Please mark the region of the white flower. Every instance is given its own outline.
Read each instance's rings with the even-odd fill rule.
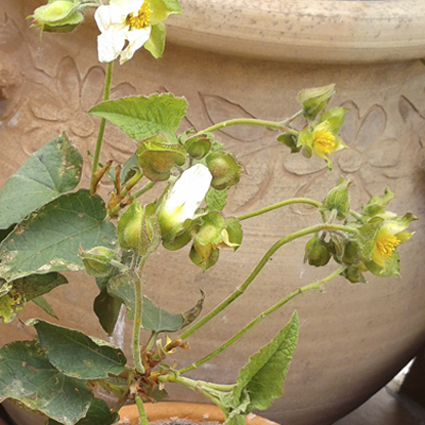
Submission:
[[[193,219],[196,212],[203,201],[209,189],[212,180],[212,176],[207,167],[201,164],[196,164],[182,173],[180,177],[176,182],[169,193],[160,213],[159,220],[164,233],[172,230],[176,231],[188,219]]]
[[[95,19],[101,33],[98,37],[98,56],[100,62],[110,62],[120,56],[120,65],[132,58],[135,51],[143,46],[150,37],[151,31],[151,25],[150,18],[153,12],[149,7],[149,2],[144,0],[110,0],[110,4],[100,6],[95,13]],[[127,41],[128,43],[124,49]]]

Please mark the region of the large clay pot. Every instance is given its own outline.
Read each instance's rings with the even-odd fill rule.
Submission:
[[[186,423],[199,423],[209,422],[224,423],[224,416],[221,410],[216,406],[206,404],[165,402],[159,403],[148,403],[144,405],[146,415],[150,423],[164,422],[168,423],[171,417],[173,421],[182,420]],[[139,416],[136,405],[123,406],[120,412],[120,421],[118,425],[139,425]],[[253,414],[249,414],[246,419],[246,425],[278,425],[273,422]]]
[[[291,196],[310,196],[321,200],[342,175],[352,180],[352,199],[354,208],[390,186],[397,196],[390,209],[401,214],[408,210],[423,218],[425,214],[423,144],[425,137],[425,67],[418,59],[425,55],[425,5],[421,0],[405,2],[304,1],[182,0],[184,15],[168,20],[169,41],[163,59],[156,61],[145,52],[138,52],[128,64],[114,67],[113,96],[169,91],[187,98],[190,105],[186,125],[201,129],[222,120],[241,116],[276,119],[292,115],[297,109],[295,97],[302,88],[336,83],[338,92],[331,104],[350,107],[342,136],[351,149],[334,154],[334,173],[328,173],[323,162],[290,155],[287,149],[276,143],[274,132],[259,128],[232,127],[218,132],[217,138],[235,152],[247,171],[239,185],[232,192],[226,214],[238,215]],[[425,223],[424,219],[411,225],[418,234],[401,248],[403,278],[382,279],[370,276],[368,285],[352,285],[338,278],[321,293],[307,293],[267,319],[227,352],[193,373],[201,379],[231,384],[250,354],[269,341],[282,328],[296,307],[301,319],[300,340],[285,385],[284,399],[275,402],[263,416],[290,425],[326,425],[358,406],[391,379],[425,342],[423,234]],[[84,114],[101,96],[105,67],[96,60],[96,28],[91,18],[73,33],[60,35],[44,34],[42,41],[25,19],[42,0],[2,0],[0,28],[0,156],[1,184],[34,150],[65,129],[82,150],[93,149],[98,121]],[[236,254],[223,252],[217,266],[204,274],[189,262],[186,249],[178,253],[160,252],[147,266],[145,286],[149,296],[172,312],[184,311],[196,302],[199,287],[206,292],[206,312],[241,283],[271,244],[284,235],[320,220],[316,213],[306,208],[286,208],[244,223],[244,244]],[[204,334],[189,337],[190,350],[178,364],[186,365],[200,358],[269,306],[295,288],[330,273],[332,266],[318,270],[302,264],[304,240],[278,252],[244,297],[207,327]],[[48,298],[62,323],[104,337],[90,306],[98,291],[93,281],[69,274],[74,284],[57,289]],[[110,125],[103,159],[122,160],[135,149],[131,141]],[[0,342],[32,337],[31,329],[18,323],[2,328]],[[180,388],[170,393],[175,400],[199,400],[195,395]],[[115,341],[128,343],[129,325],[116,334]],[[49,319],[34,307],[22,313],[22,320],[37,315]]]

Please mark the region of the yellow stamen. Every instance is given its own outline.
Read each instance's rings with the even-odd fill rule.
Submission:
[[[313,145],[324,154],[330,154],[335,146],[335,137],[328,131],[324,130],[320,130],[313,133]]]
[[[153,12],[149,7],[149,2],[145,0],[138,12],[138,16],[134,16],[131,12],[126,18],[126,24],[132,28],[139,29],[145,28],[145,27],[149,26],[150,22],[150,18]]]
[[[376,247],[380,255],[383,259],[389,258],[392,254],[395,249],[401,242],[396,236],[392,235],[388,236],[385,236],[378,239],[377,239],[376,243]]]

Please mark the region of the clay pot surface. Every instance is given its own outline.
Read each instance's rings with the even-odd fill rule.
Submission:
[[[150,423],[162,422],[169,423],[170,419],[173,421],[180,420],[184,420],[184,423],[224,423],[224,416],[222,412],[217,406],[206,404],[185,403],[171,402],[161,402],[159,403],[145,403],[144,406],[146,414]],[[139,425],[139,417],[136,405],[124,406],[120,411],[120,421],[117,425]],[[249,414],[246,419],[246,425],[278,425],[274,422],[270,421],[254,414]]]
[[[266,320],[210,364],[200,367],[190,377],[226,384],[234,383],[239,370],[253,353],[271,340],[284,326],[295,308],[301,319],[300,340],[285,383],[284,396],[262,415],[279,423],[295,425],[327,425],[353,410],[389,381],[425,343],[424,238],[425,221],[424,172],[425,114],[425,68],[419,60],[424,51],[424,2],[302,1],[182,0],[184,16],[173,16],[168,25],[170,42],[161,61],[140,50],[128,64],[115,66],[111,97],[169,91],[188,99],[189,109],[181,130],[193,127],[200,130],[225,119],[247,117],[279,120],[298,111],[295,99],[301,89],[336,83],[338,91],[330,106],[350,107],[341,136],[351,149],[334,154],[334,173],[329,173],[323,160],[308,160],[293,155],[275,141],[276,133],[260,128],[229,127],[215,134],[245,165],[246,173],[238,186],[231,190],[225,212],[229,216],[240,215],[289,197],[304,196],[322,200],[342,175],[351,180],[352,206],[356,209],[389,186],[397,196],[389,208],[400,215],[409,210],[422,219],[411,226],[416,235],[400,248],[402,278],[383,279],[370,276],[368,285],[352,285],[338,278],[321,293],[306,293]],[[93,150],[99,121],[85,112],[102,98],[104,65],[97,62],[96,38],[99,33],[89,14],[83,25],[71,34],[44,34],[42,40],[25,19],[43,0],[2,0],[0,20],[0,181],[1,185],[38,148],[65,129],[88,160],[87,149]],[[174,254],[162,250],[146,265],[146,294],[168,311],[180,313],[195,305],[201,288],[206,294],[205,311],[209,311],[239,286],[269,247],[280,238],[300,228],[319,223],[320,217],[308,208],[288,207],[243,223],[244,243],[236,253],[222,252],[218,264],[204,274],[189,262],[187,249]],[[330,274],[335,268],[316,269],[302,263],[305,241],[298,242],[278,252],[242,298],[206,328],[203,335],[195,334],[187,340],[192,349],[172,359],[180,368],[202,358],[267,308],[298,287]],[[98,291],[94,281],[78,273],[67,275],[72,284],[62,286],[46,297],[59,317],[59,324],[87,331],[90,335],[106,338],[91,308]],[[134,151],[134,143],[109,123],[102,161],[111,159],[120,164]],[[0,343],[33,338],[33,330],[17,322],[1,328]],[[131,328],[124,318],[112,342],[128,348]],[[171,398],[178,401],[202,401],[191,391],[170,386]],[[54,320],[29,304],[20,319],[35,317]],[[102,191],[106,196],[112,186],[104,184]],[[88,166],[84,171],[86,185],[90,171]]]

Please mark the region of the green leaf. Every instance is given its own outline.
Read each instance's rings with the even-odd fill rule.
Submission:
[[[112,413],[109,407],[106,402],[98,398],[94,398],[91,404],[87,413],[86,417],[78,421],[76,425],[111,425],[116,423],[119,419],[119,415],[116,413]],[[60,423],[54,420],[50,419],[46,425],[60,425]]]
[[[88,190],[82,189],[75,193],[63,195],[56,200],[48,204],[22,222],[17,227],[0,245],[0,276],[7,281],[13,280],[33,274],[44,274],[55,271],[62,271],[66,270],[75,271],[83,269],[83,264],[78,254],[81,245],[86,251],[96,246],[112,247],[116,237],[114,224],[104,221],[106,210],[103,200],[97,195],[91,197]]]
[[[8,398],[16,400],[32,410],[38,411],[59,422],[66,425],[73,425],[85,416],[93,399],[93,394],[85,387],[85,382],[62,374],[50,364],[43,350],[36,341],[17,341],[6,345],[0,349],[0,402]]]
[[[254,409],[259,409],[264,410],[270,407],[273,400],[282,396],[283,390],[283,384],[297,343],[299,324],[297,312],[294,312],[289,323],[269,344],[264,347],[256,354],[250,358],[248,364],[240,371],[233,394],[236,401],[240,400],[246,390],[250,398],[250,403],[246,413],[248,413]]]
[[[112,335],[118,318],[122,303],[120,299],[110,295],[107,290],[107,284],[111,276],[103,278],[97,278],[96,281],[100,289],[99,295],[95,298],[94,305],[94,311],[97,316],[102,327],[108,335]]]
[[[129,135],[132,139],[145,140],[162,132],[171,141],[177,142],[175,131],[178,129],[181,120],[186,114],[187,103],[185,99],[175,97],[171,94],[166,94],[158,95],[156,94],[149,97],[130,97],[104,102],[91,109],[89,113],[106,119],[115,124]]]
[[[37,319],[33,319],[27,322],[27,325],[35,327],[41,345],[47,349],[46,353],[51,364],[63,374],[80,379],[94,379],[107,378],[109,374],[119,375],[124,369],[126,362],[126,358],[121,350],[106,342],[96,338],[90,337],[79,331],[62,327]]]
[[[63,193],[74,189],[80,180],[82,167],[82,156],[71,143],[66,134],[62,135],[53,139],[32,155],[15,174],[10,177],[0,191],[0,229],[6,229],[13,224],[21,221],[30,213],[57,198]]]
[[[202,293],[202,297],[193,308],[182,314],[172,314],[158,307],[148,298],[144,295],[142,303],[142,328],[156,332],[174,332],[181,329],[189,324],[198,317],[202,309],[204,298]],[[134,318],[135,302],[134,287],[130,279],[126,276],[121,275],[113,278],[109,281],[108,288],[108,292],[122,300],[128,309],[128,314],[130,318]]]
[[[28,276],[24,278],[13,281],[14,288],[22,292],[25,296],[26,301],[32,301],[37,298],[44,294],[48,293],[60,285],[67,284],[68,280],[62,275],[54,272],[43,275],[34,275]]]
[[[0,322],[6,323],[10,323],[16,318],[17,314],[25,308],[26,303],[32,300],[42,307],[44,309],[47,303],[40,299],[41,295],[49,292],[56,287],[68,282],[65,277],[56,273],[50,273],[45,275],[34,275],[30,276],[10,282],[4,292],[8,289],[7,293],[2,295],[0,298]],[[47,312],[55,317],[52,311],[47,308]]]
[[[210,187],[206,195],[206,196],[205,200],[210,211],[222,211],[224,208],[227,202],[227,191],[228,189],[226,188],[222,190],[218,190],[210,186]]]
[[[48,314],[53,317],[53,318],[58,319],[49,303],[48,304],[47,300],[42,296],[35,298],[32,300],[36,305],[42,309]]]

